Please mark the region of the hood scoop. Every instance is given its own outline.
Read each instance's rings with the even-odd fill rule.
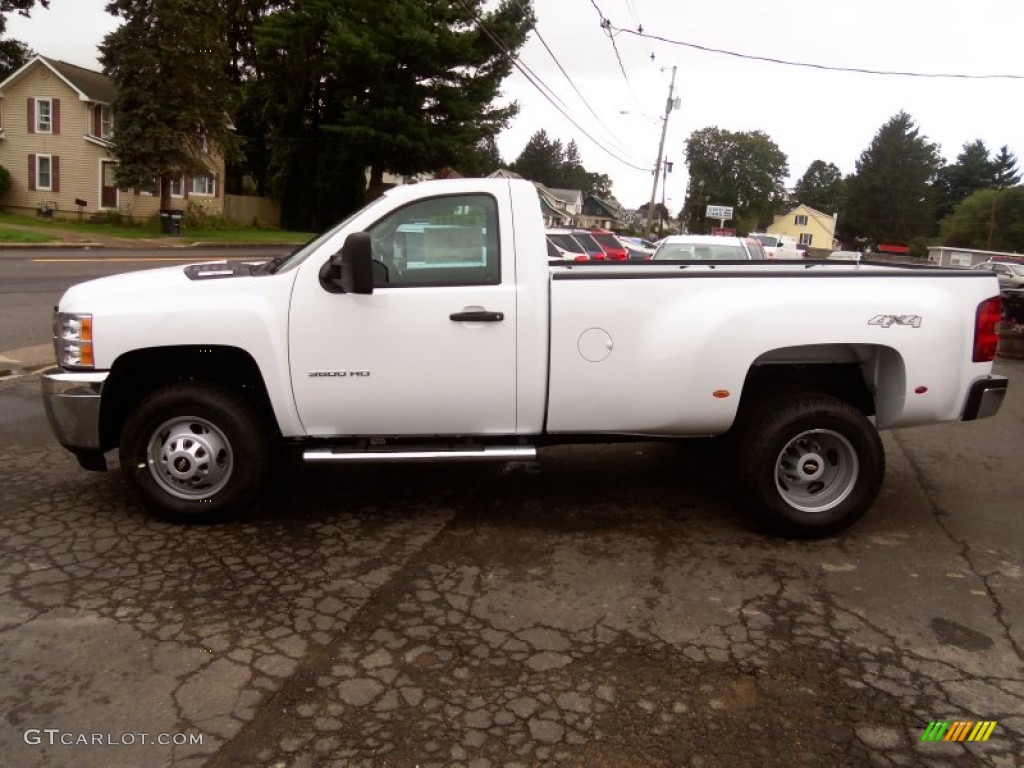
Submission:
[[[190,265],[184,268],[185,275],[192,280],[219,279],[237,277],[248,277],[254,275],[254,269],[261,265],[247,262],[221,261],[223,262],[212,262]]]

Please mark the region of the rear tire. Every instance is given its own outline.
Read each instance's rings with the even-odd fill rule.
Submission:
[[[773,530],[787,536],[816,538],[832,535],[850,526],[867,512],[880,490],[885,470],[884,450],[876,428],[862,413],[844,401],[822,394],[805,392],[770,396],[752,405],[757,414],[742,420],[737,427],[735,459],[738,491],[745,506]]]
[[[232,390],[206,383],[181,383],[167,386],[146,397],[128,417],[123,428],[119,453],[122,472],[146,506],[167,517],[188,522],[216,519],[226,514],[243,510],[257,503],[270,462],[269,440],[263,424],[246,401]]]

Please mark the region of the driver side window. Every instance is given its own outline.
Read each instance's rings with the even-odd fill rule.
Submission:
[[[478,285],[499,284],[501,280],[497,209],[495,199],[487,195],[452,195],[417,201],[388,215],[368,228],[373,248],[375,287]]]

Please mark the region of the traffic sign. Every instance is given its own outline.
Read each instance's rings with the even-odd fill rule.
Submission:
[[[732,206],[708,205],[706,211],[706,217],[725,220],[734,218],[733,217],[734,210]]]

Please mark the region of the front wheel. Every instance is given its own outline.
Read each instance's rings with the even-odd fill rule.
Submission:
[[[880,490],[885,468],[884,451],[877,430],[866,417],[846,402],[823,394],[803,393],[770,397],[757,405],[758,416],[741,423],[737,430],[736,473],[740,495],[746,506],[775,530],[786,535],[823,538],[849,527],[867,512]]]
[[[120,462],[123,473],[146,505],[165,515],[181,520],[206,519],[241,510],[257,502],[269,462],[269,451],[266,430],[247,402],[235,392],[215,385],[199,383],[183,383],[166,386],[145,398],[129,416],[122,431],[120,446]]]

